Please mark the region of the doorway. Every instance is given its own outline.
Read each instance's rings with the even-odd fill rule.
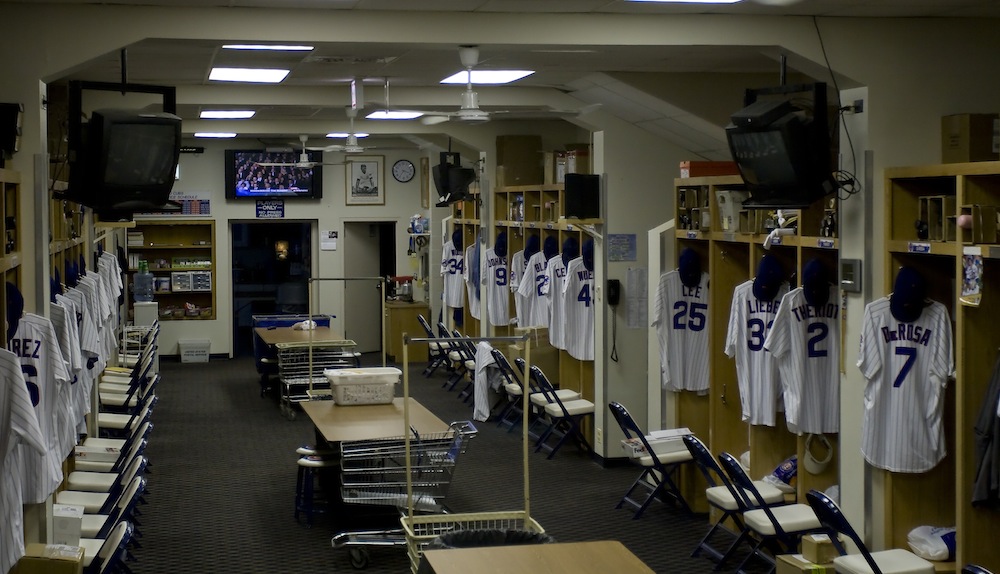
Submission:
[[[304,313],[308,311],[308,280],[311,268],[312,250],[311,223],[307,221],[274,221],[232,222],[232,270],[234,333],[234,356],[252,355],[252,315]]]
[[[344,277],[378,277],[395,276],[396,246],[396,221],[383,221],[379,222],[345,222],[344,242]],[[344,287],[345,299],[343,323],[346,337],[357,342],[357,350],[364,353],[381,351],[382,346],[382,333],[381,302],[384,295],[382,289],[371,281],[346,281]]]

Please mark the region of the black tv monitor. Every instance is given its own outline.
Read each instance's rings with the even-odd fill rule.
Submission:
[[[169,195],[175,180],[181,139],[181,119],[173,114],[124,109],[100,109],[92,112],[87,123],[83,124],[79,149],[72,150],[68,188],[60,197],[91,208],[103,219],[131,218],[132,214],[139,211],[170,211]]]
[[[825,83],[811,85],[784,87],[755,91],[748,90],[746,106],[731,116],[732,123],[725,129],[731,153],[750,194],[742,207],[754,209],[805,208],[838,188],[833,176],[836,138],[831,136],[827,114]],[[812,98],[800,96],[803,91],[813,92]],[[778,96],[756,100],[757,95]]]
[[[471,168],[464,168],[460,166],[460,154],[453,152],[440,152],[440,163],[432,167],[432,176],[436,190],[439,196],[437,207],[445,207],[467,198],[469,193],[469,187],[476,179],[476,171]]]
[[[317,199],[322,197],[322,151],[305,152],[306,163],[302,163],[302,153],[290,151],[244,150],[225,150],[225,175],[226,195],[227,199],[281,199],[296,198]],[[286,165],[260,165],[262,164],[288,164]]]

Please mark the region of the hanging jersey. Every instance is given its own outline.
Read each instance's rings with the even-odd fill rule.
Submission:
[[[839,432],[840,408],[839,390],[840,338],[840,308],[837,301],[838,290],[831,285],[828,302],[821,307],[808,305],[802,287],[790,291],[783,299],[765,342],[765,347],[777,363],[783,388],[783,399],[786,419],[790,430],[815,434]]]
[[[59,428],[66,428],[66,404],[59,402],[65,399],[63,386],[69,384],[69,375],[64,363],[51,322],[46,318],[29,313],[22,316],[9,348],[18,357],[46,448],[46,453],[40,455],[27,447],[21,446],[22,464],[21,482],[24,504],[42,503],[53,493],[63,478],[61,465],[67,453],[60,451]]]
[[[472,317],[478,320],[481,319],[480,307],[481,307],[480,301],[470,268],[474,259],[473,252],[477,246],[473,245],[466,248],[464,259],[464,267],[463,276],[466,286],[469,311]]]
[[[481,293],[485,293],[488,300],[488,311],[490,324],[494,326],[505,326],[510,324],[509,303],[509,272],[505,258],[496,254],[494,248],[488,248],[484,253],[484,270],[482,278],[482,288]]]
[[[546,295],[548,276],[546,272],[547,263],[544,253],[540,251],[528,258],[523,276],[518,283],[517,292],[522,298],[522,314],[519,314],[519,326],[525,327],[532,326],[547,326],[549,322],[549,300]]]
[[[684,285],[677,270],[672,270],[661,275],[655,299],[652,325],[656,330],[659,343],[662,388],[672,391],[688,390],[703,393],[707,392],[709,384],[708,374],[709,322],[709,274],[702,273],[698,286],[688,288]]]
[[[926,472],[939,463],[946,454],[942,416],[945,399],[944,390],[954,371],[951,324],[947,310],[940,302],[934,302],[924,308],[919,318],[911,323],[900,322],[891,315],[889,297],[883,297],[867,305],[865,309],[858,366],[867,380],[864,398],[865,409],[862,430],[862,453],[871,465],[895,472]]]
[[[443,278],[444,304],[449,307],[460,308],[464,306],[464,259],[463,252],[455,248],[453,241],[448,241],[443,248],[440,272]]]
[[[549,303],[550,313],[548,326],[550,343],[556,348],[565,350],[564,334],[565,330],[565,302],[562,296],[563,284],[566,277],[566,268],[560,255],[556,255],[548,261],[546,269],[547,280],[544,286],[544,292]]]
[[[82,422],[89,409],[89,397],[82,392],[83,386],[76,375],[78,371],[73,368],[74,355],[72,350],[74,346],[79,354],[79,340],[73,341],[70,323],[75,323],[75,316],[71,320],[66,310],[57,303],[52,303],[50,307],[51,322],[56,335],[62,359],[66,366],[69,377],[70,384],[62,386],[62,390],[65,395],[60,401],[66,410],[62,419],[64,426],[58,430],[60,443],[59,452],[68,454],[76,444],[76,430]]]
[[[776,414],[780,407],[781,393],[780,377],[776,363],[770,352],[765,349],[764,344],[784,295],[788,290],[788,283],[783,283],[773,301],[760,301],[753,293],[753,279],[736,286],[734,291],[727,333],[725,354],[736,359],[737,380],[741,399],[742,419],[752,425],[775,426]]]
[[[24,553],[23,496],[21,480],[21,467],[22,449],[36,456],[40,456],[47,450],[32,402],[31,394],[24,378],[19,360],[13,353],[0,348],[0,476],[2,480],[2,488],[0,492],[0,520],[4,527],[0,529],[0,572],[8,572]]]
[[[511,258],[510,269],[510,280],[509,284],[511,293],[513,293],[513,298],[515,306],[515,316],[517,325],[521,326],[525,324],[523,321],[525,320],[524,297],[518,293],[518,287],[525,274],[527,262],[523,250],[513,253]]]
[[[563,283],[562,294],[566,319],[566,327],[564,333],[564,341],[568,353],[573,357],[579,360],[594,360],[594,290],[593,271],[587,270],[581,256],[570,261],[566,270],[566,278]]]

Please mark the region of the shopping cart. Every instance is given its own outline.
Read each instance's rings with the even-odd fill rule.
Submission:
[[[332,395],[330,382],[324,373],[324,369],[331,369],[360,366],[360,355],[354,351],[355,342],[351,340],[339,340],[310,343],[280,343],[276,344],[278,359],[278,373],[281,386],[280,407],[282,413],[288,420],[294,420],[296,416],[295,403],[310,400],[332,399]]]
[[[391,507],[400,511],[393,518],[393,527],[385,529],[349,531],[336,534],[331,541],[334,548],[348,548],[352,566],[359,569],[366,568],[370,559],[369,547],[407,547],[406,533],[399,525],[400,518],[410,505],[415,513],[424,515],[445,514],[449,511],[443,502],[455,472],[459,456],[466,451],[469,441],[476,436],[477,430],[471,421],[453,422],[446,432],[419,435],[415,430],[410,438],[408,457],[405,437],[341,442],[341,495],[343,504]],[[412,490],[407,489],[408,479]]]

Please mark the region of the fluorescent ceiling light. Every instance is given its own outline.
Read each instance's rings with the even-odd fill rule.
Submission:
[[[346,132],[333,132],[326,134],[325,138],[346,138],[352,135]],[[364,132],[358,132],[354,134],[356,138],[364,138],[369,136],[369,134]]]
[[[278,51],[312,51],[315,47],[306,45],[277,45],[255,44],[231,44],[221,46],[225,49],[242,50],[255,50]]]
[[[711,4],[731,4],[740,2],[743,0],[625,0],[632,2],[643,2],[666,3],[688,3]]]
[[[534,73],[534,71],[526,70],[471,70],[471,83],[476,84],[505,84],[513,82],[528,76]],[[467,84],[469,76],[469,71],[461,71],[440,81],[441,84]]]
[[[288,74],[290,70],[284,69],[248,68],[213,68],[210,74],[209,80],[220,81],[262,83],[280,83]]]
[[[200,114],[200,119],[247,119],[252,118],[255,114],[255,110],[202,110]]]
[[[412,111],[394,111],[378,110],[380,111],[375,111],[366,116],[366,119],[379,120],[406,120],[418,118],[424,115],[424,113]]]
[[[235,138],[237,135],[237,133],[229,132],[196,132],[193,137],[200,138],[219,138],[217,139]]]

